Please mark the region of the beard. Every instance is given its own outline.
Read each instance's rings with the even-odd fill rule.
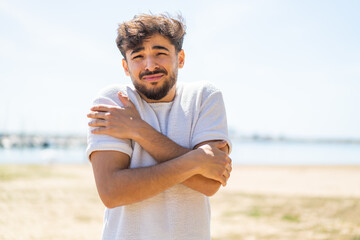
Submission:
[[[156,85],[160,84],[158,82],[154,83],[151,83],[154,87],[150,89],[148,88],[143,84],[137,81],[134,81],[133,77],[130,78],[132,78],[135,89],[142,94],[147,98],[153,100],[159,100],[165,97],[175,84],[177,80],[177,72],[172,72],[168,77],[168,78],[163,81],[163,85],[158,87]],[[146,74],[140,74],[139,80],[142,76],[159,73],[160,72],[166,74],[167,74],[167,72],[160,71],[156,71]]]

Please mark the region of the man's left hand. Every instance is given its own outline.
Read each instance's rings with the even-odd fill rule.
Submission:
[[[90,110],[92,111],[86,117],[93,119],[88,125],[96,128],[92,130],[92,134],[103,134],[111,136],[122,139],[132,139],[139,133],[138,129],[139,130],[144,122],[141,118],[137,110],[134,105],[127,96],[125,96],[119,91],[118,96],[124,107],[104,105],[99,105],[93,106]]]

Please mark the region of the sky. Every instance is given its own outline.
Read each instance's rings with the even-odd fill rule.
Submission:
[[[12,132],[66,134],[86,134],[88,121],[86,117],[93,99],[99,90],[110,84],[128,84],[132,81],[125,75],[121,65],[122,57],[115,44],[117,25],[141,13],[181,13],[186,20],[187,30],[183,46],[186,56],[185,67],[179,71],[178,82],[211,81],[222,90],[226,107],[229,128],[241,134],[257,134],[329,138],[360,138],[360,13],[360,0],[328,0],[311,1],[281,0],[187,1],[114,1],[69,0],[57,1],[33,0],[0,0],[0,132]]]

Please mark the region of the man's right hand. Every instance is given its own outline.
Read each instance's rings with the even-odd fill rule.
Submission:
[[[86,116],[93,120],[87,124],[90,126],[96,128],[92,130],[92,134],[103,134],[107,135],[121,139],[130,139],[134,140],[136,136],[140,135],[140,130],[146,123],[141,118],[134,104],[130,101],[128,97],[119,92],[118,95],[119,98],[123,104],[123,107],[116,106],[100,105],[93,106],[90,110],[92,111]]]
[[[194,154],[196,154],[196,160],[200,165],[200,174],[206,177],[220,182],[225,187],[230,176],[232,169],[231,165],[232,161],[230,157],[224,151],[220,150],[227,146],[227,141],[214,141],[205,144],[194,150]]]

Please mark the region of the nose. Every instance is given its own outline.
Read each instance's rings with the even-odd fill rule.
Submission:
[[[158,68],[158,66],[154,58],[151,57],[147,57],[145,60],[145,70],[149,71],[153,71]]]

